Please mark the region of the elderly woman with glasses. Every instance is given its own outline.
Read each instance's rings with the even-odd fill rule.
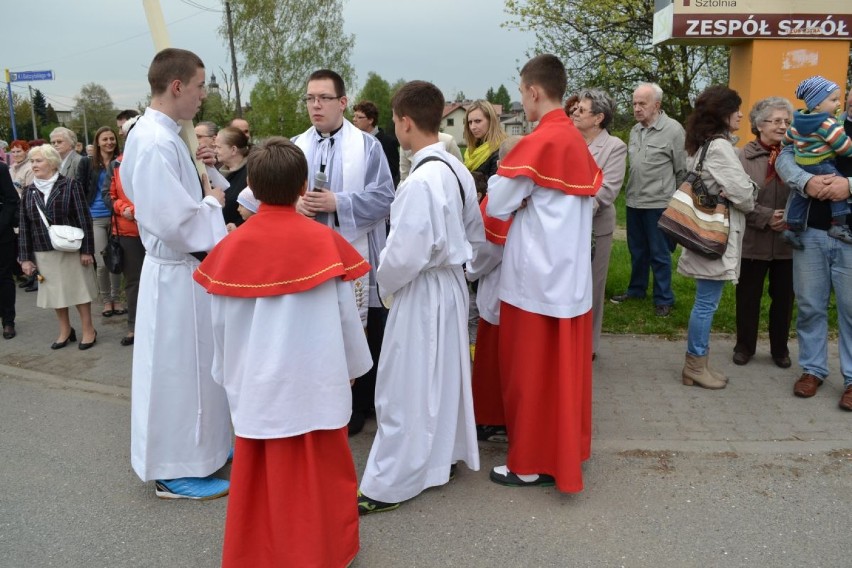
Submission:
[[[784,209],[790,189],[780,178],[775,170],[775,161],[793,114],[793,107],[785,98],[771,97],[756,102],[749,114],[752,132],[756,137],[743,148],[739,157],[746,172],[759,187],[754,210],[745,216],[747,223],[743,238],[740,279],[736,289],[736,318],[737,340],[732,361],[739,366],[747,364],[756,351],[761,302],[765,280],[769,278],[769,337],[771,358],[778,367],[787,368],[791,366],[788,345],[794,295],[793,288],[792,249],[782,238]]]
[[[614,202],[620,191],[625,176],[627,148],[624,142],[608,133],[607,128],[613,119],[615,106],[613,99],[603,91],[592,89],[587,89],[570,98],[565,105],[566,112],[573,110],[571,117],[576,127],[586,141],[589,151],[603,172],[604,180],[595,197],[593,204],[593,234],[595,238],[595,252],[592,264],[593,273],[593,360],[598,350],[601,331],[605,288],[616,218]]]

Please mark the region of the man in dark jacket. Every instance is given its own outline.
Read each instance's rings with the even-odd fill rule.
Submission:
[[[353,116],[352,123],[361,130],[371,134],[377,138],[381,144],[391,170],[394,187],[398,186],[400,179],[399,163],[400,159],[399,148],[399,143],[393,134],[386,133],[385,131],[377,126],[379,118],[379,111],[376,105],[370,101],[361,101],[353,107]]]
[[[11,339],[15,337],[15,310],[16,292],[13,274],[16,263],[16,236],[13,230],[17,225],[19,198],[11,177],[8,166],[0,161],[0,318],[2,322],[4,339]]]

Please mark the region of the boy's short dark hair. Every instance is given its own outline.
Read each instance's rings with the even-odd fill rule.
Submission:
[[[188,83],[194,76],[199,68],[203,69],[204,65],[202,61],[197,55],[190,51],[176,48],[166,48],[156,54],[148,70],[148,79],[152,95],[159,95],[165,93],[172,81],[179,80],[184,83]]]
[[[357,103],[353,108],[353,112],[362,112],[368,120],[370,120],[374,127],[378,124],[379,116],[379,111],[376,105],[371,101],[365,100]]]
[[[434,84],[424,81],[412,81],[402,86],[393,97],[391,104],[394,113],[399,117],[408,117],[414,122],[418,129],[426,133],[437,133],[440,127],[445,101],[442,92]]]
[[[346,96],[345,84],[341,76],[337,73],[329,69],[320,69],[312,73],[308,79],[308,82],[319,80],[329,79],[333,82],[335,90],[335,95],[338,97]]]
[[[563,64],[557,57],[551,54],[541,54],[529,60],[523,67],[520,73],[522,83],[528,86],[534,85],[540,87],[551,100],[561,101],[567,87],[567,75]]]
[[[254,196],[263,203],[274,205],[293,205],[299,197],[308,177],[308,167],[306,159],[301,149],[284,137],[275,136],[252,148],[247,158],[247,177]]]
[[[132,109],[127,109],[122,111],[116,116],[116,120],[129,120],[129,119],[139,115],[139,111]]]

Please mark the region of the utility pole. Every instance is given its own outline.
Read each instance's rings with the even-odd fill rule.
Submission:
[[[232,74],[234,81],[236,103],[236,107],[235,111],[236,117],[242,117],[242,109],[240,97],[235,49],[233,35],[232,20],[230,2],[225,1],[227,23],[232,67]]]
[[[33,130],[33,140],[40,138],[37,130],[36,119],[34,109],[34,98],[33,91],[31,85],[28,85],[31,102],[31,114]]]
[[[83,118],[84,124],[84,130],[85,146],[88,146],[89,142],[88,133],[87,120],[85,107],[82,107]]]

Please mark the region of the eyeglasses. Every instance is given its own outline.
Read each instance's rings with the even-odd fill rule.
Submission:
[[[302,99],[305,104],[313,104],[318,101],[321,104],[325,104],[331,101],[336,100],[342,98],[339,96],[321,95],[317,96],[307,95]]]
[[[791,124],[791,120],[787,119],[776,119],[772,120],[764,120],[763,122],[768,124],[772,124],[774,126],[788,126]]]
[[[354,115],[353,116],[353,120],[362,120],[368,118],[364,115],[360,115],[356,114]]]

